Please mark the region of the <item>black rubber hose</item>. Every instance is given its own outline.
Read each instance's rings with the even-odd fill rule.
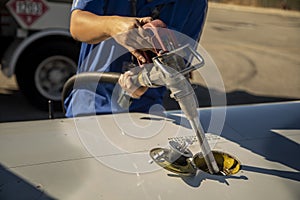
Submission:
[[[120,73],[112,72],[84,72],[75,75],[68,79],[64,85],[62,92],[62,100],[61,98],[63,111],[65,114],[64,102],[65,100],[69,95],[73,89],[83,89],[92,90],[94,93],[96,88],[90,85],[94,85],[92,83],[97,84],[101,82],[104,83],[117,83],[119,78],[121,74]],[[76,83],[76,88],[74,88],[75,82],[79,83],[77,85]]]

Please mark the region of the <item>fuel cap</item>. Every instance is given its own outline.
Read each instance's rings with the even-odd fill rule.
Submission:
[[[179,155],[175,160],[174,153],[172,150],[164,148],[155,148],[150,151],[150,155],[154,162],[163,168],[171,172],[184,176],[194,176],[196,173],[197,169],[193,166],[191,158],[184,155]]]

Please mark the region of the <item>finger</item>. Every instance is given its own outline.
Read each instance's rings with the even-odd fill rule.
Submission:
[[[118,82],[121,87],[124,86],[123,83],[124,76],[125,75],[121,74],[118,80]]]
[[[134,76],[133,72],[129,71],[128,71],[126,72],[125,72],[123,77],[125,78],[123,78],[124,86],[125,88],[131,90],[129,89],[136,88],[133,83],[132,78],[133,74]]]
[[[129,93],[130,93],[134,92],[132,90],[136,89],[135,88],[132,82],[132,79],[131,78],[127,76],[125,79],[125,88],[128,89]]]
[[[130,76],[133,76],[135,74],[131,71],[127,71],[123,74],[127,77]]]
[[[141,25],[143,25],[147,23],[149,23],[153,20],[152,17],[144,17],[142,18],[137,18],[137,19]]]
[[[125,88],[127,88],[128,83],[127,85],[127,83],[128,75],[125,71],[124,75],[123,73],[122,76],[120,80],[121,82],[121,86]]]
[[[130,52],[133,54],[131,55],[134,55],[137,59],[143,63],[146,63],[147,61],[145,57],[143,55],[139,50],[134,50]]]

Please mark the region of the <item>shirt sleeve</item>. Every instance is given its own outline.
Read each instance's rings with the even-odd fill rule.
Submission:
[[[102,0],[73,0],[73,3],[71,8],[71,12],[77,9],[91,12],[95,14],[102,15],[104,14],[104,9],[106,5],[104,4],[108,1]]]

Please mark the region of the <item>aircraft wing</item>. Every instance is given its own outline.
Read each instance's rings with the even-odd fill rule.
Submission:
[[[0,199],[132,199],[159,199],[252,199],[281,199],[298,200],[300,196],[300,144],[300,101],[291,102],[235,106],[208,108],[199,109],[199,115],[209,143],[212,149],[233,155],[240,161],[242,168],[238,173],[228,176],[212,175],[197,169],[195,176],[182,176],[164,169],[154,163],[149,155],[150,150],[156,148],[168,148],[168,142],[188,139],[193,142],[189,147],[193,154],[198,153],[200,148],[192,130],[183,114],[179,111],[167,111],[162,114],[124,113],[109,115],[92,116],[64,119],[4,123],[0,123]]]

